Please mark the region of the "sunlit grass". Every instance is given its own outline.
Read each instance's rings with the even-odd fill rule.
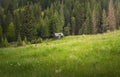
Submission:
[[[15,47],[5,48],[1,48],[0,51],[0,77],[119,77],[120,75],[120,31],[116,31],[116,32],[107,33],[103,34],[91,35],[71,36],[65,37],[61,39],[56,40],[46,41],[40,44],[24,46],[25,47],[21,47],[13,48]]]

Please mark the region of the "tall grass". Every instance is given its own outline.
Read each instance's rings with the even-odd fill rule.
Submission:
[[[116,32],[102,34],[92,35],[71,36],[70,36],[57,40],[47,41],[40,44],[30,45],[24,47],[20,47],[14,48],[15,47],[5,48],[0,48],[0,77],[120,77],[120,31],[116,31]]]

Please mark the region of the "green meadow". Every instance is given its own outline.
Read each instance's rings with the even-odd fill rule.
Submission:
[[[30,45],[25,46],[21,47],[16,47],[0,48],[0,77],[120,77],[120,31],[116,31],[114,32],[110,32],[102,34],[92,35],[71,36],[68,36],[61,39],[49,40],[43,41],[43,43]]]

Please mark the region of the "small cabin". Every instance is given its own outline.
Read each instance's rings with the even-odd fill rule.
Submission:
[[[62,33],[54,33],[55,38],[59,38],[57,39],[64,37],[64,34]]]

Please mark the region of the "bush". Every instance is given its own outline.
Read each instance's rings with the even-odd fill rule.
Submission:
[[[31,45],[31,42],[27,42],[28,45]]]
[[[9,44],[7,38],[6,37],[1,39],[1,43],[0,47],[7,47]]]
[[[27,38],[25,36],[24,41],[27,45],[28,43]]]
[[[22,41],[22,46],[26,46],[26,42],[24,41]]]
[[[36,43],[42,43],[42,38],[38,38],[36,41]]]
[[[31,43],[33,44],[42,43],[42,38],[37,38],[39,39],[32,40]]]
[[[110,33],[112,31],[108,30],[107,29],[107,33]]]
[[[64,33],[67,37],[70,33],[70,28],[69,27],[65,27],[64,29]]]
[[[18,35],[17,46],[23,46],[23,42],[22,42],[20,34]]]

